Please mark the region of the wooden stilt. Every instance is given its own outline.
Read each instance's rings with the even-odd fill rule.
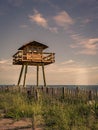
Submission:
[[[19,78],[17,85],[18,86],[19,86],[21,79],[24,67],[24,65],[22,65],[20,73]]]
[[[23,85],[23,89],[25,87],[25,83],[26,79],[27,69],[28,65],[26,65],[25,68],[24,78]]]
[[[37,65],[37,88],[39,85],[39,65]]]
[[[45,76],[44,65],[45,64],[42,64],[42,68],[43,74],[44,86],[46,86],[46,81]]]

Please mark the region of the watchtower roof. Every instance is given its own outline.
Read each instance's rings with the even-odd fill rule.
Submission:
[[[36,41],[32,41],[30,42],[26,44],[25,44],[18,49],[19,50],[23,50],[25,47],[30,45],[31,46],[42,47],[40,48],[44,49],[48,48],[48,46]]]

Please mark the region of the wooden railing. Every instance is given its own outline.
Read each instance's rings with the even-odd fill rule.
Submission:
[[[24,52],[20,52],[20,51],[16,53],[13,57],[13,63],[21,61],[26,61],[39,62],[54,62],[55,60],[55,53],[44,53],[46,52],[42,53],[31,53],[33,52],[29,53],[29,52],[25,54],[22,53]]]

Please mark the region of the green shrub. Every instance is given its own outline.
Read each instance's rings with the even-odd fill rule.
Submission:
[[[97,130],[98,128],[98,103],[94,104],[96,105],[91,106],[85,103],[85,101],[78,98],[69,97],[65,97],[61,99],[58,99],[50,96],[44,95],[46,96],[41,95],[39,101],[35,101],[34,98],[30,99],[30,100],[28,99],[26,94],[18,93],[5,92],[1,93],[0,94],[0,112],[4,112],[5,117],[17,119],[17,120],[21,118],[31,118],[32,124],[32,126],[35,126],[36,122],[41,121],[44,125],[45,126],[44,130]]]

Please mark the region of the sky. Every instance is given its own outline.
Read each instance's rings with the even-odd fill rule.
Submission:
[[[21,66],[12,65],[12,57],[14,53],[16,53],[17,49],[24,44],[34,40],[45,44],[50,47],[45,52],[55,52],[55,63],[51,64],[52,65],[45,66],[45,69],[47,84],[58,85],[68,85],[72,84],[77,85],[87,85],[98,84],[98,0],[0,0],[0,84],[17,84],[18,79]],[[26,84],[36,84],[36,67],[29,67],[28,70]],[[43,84],[42,72],[40,67],[40,84]]]

